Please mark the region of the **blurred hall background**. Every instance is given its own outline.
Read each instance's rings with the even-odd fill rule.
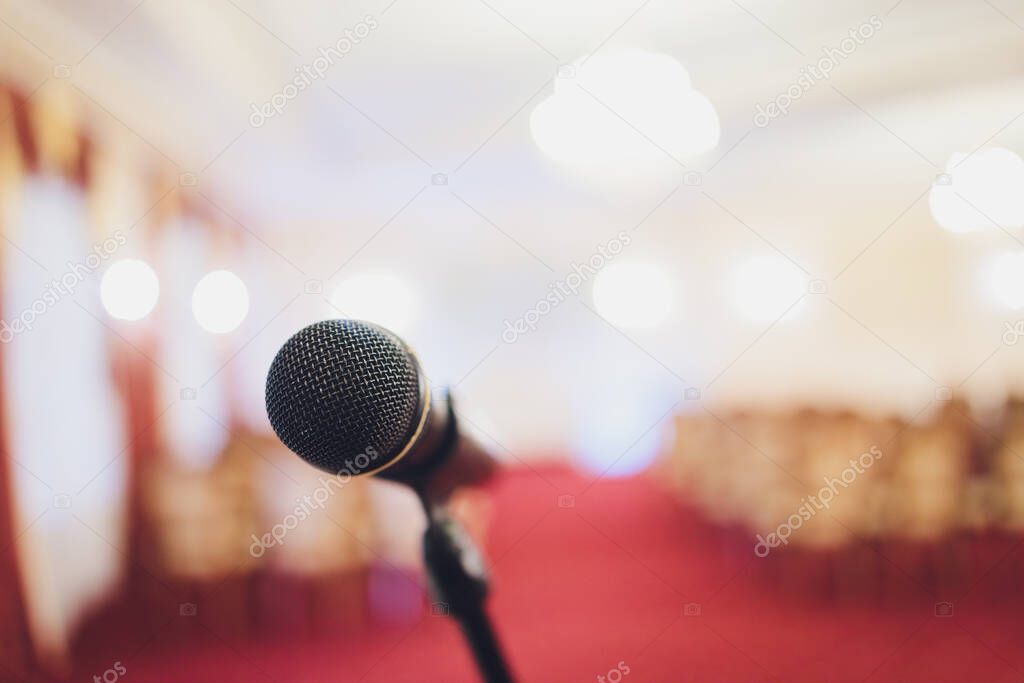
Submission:
[[[420,559],[421,514],[413,494],[387,483],[357,479],[337,489],[279,444],[264,414],[264,380],[275,351],[298,328],[322,318],[357,317],[390,327],[416,347],[435,387],[452,386],[462,423],[508,467],[489,487],[459,493],[452,508],[484,546],[495,576],[492,614],[522,681],[1017,680],[1024,674],[1021,577],[1024,556],[1024,46],[1024,8],[1008,0],[728,1],[498,2],[188,0],[0,1],[0,681],[476,681],[458,631],[428,594]]]

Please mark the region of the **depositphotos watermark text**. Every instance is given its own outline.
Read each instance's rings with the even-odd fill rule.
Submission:
[[[830,79],[833,71],[869,39],[882,29],[884,23],[877,15],[873,15],[866,22],[849,31],[849,37],[842,39],[837,47],[825,47],[821,49],[824,54],[816,63],[808,65],[801,69],[799,77],[783,92],[764,105],[758,104],[753,119],[755,126],[763,128],[769,125],[772,120],[787,115],[794,101],[799,99],[821,81]]]
[[[318,48],[319,55],[309,63],[295,68],[298,75],[261,105],[251,103],[250,125],[255,128],[260,128],[271,118],[282,113],[289,103],[316,81],[322,79],[328,70],[348,54],[373,31],[377,29],[379,25],[375,17],[368,14],[352,28],[344,28],[344,36],[331,45]]]
[[[293,510],[261,537],[251,534],[252,543],[248,549],[253,558],[261,558],[268,549],[276,545],[284,545],[285,537],[302,522],[310,518],[315,510],[323,510],[333,494],[345,487],[356,473],[362,473],[370,469],[370,464],[378,459],[380,455],[378,450],[372,447],[367,447],[364,452],[345,460],[343,466],[335,476],[326,479],[322,476],[318,478],[319,486],[311,493],[295,499],[296,505]]]
[[[505,343],[511,344],[527,333],[536,330],[540,319],[547,315],[559,305],[572,296],[578,295],[583,284],[624,250],[633,240],[626,231],[620,231],[617,235],[606,243],[597,246],[597,252],[591,255],[589,259],[583,263],[572,263],[572,271],[563,278],[550,284],[548,293],[523,314],[514,320],[504,320],[505,327],[501,336]]]
[[[842,490],[846,489],[862,474],[881,458],[884,453],[876,446],[872,446],[869,450],[849,460],[849,466],[842,471],[838,477],[824,477],[825,484],[816,494],[803,498],[796,512],[765,537],[760,534],[756,537],[758,542],[754,545],[754,552],[757,557],[763,558],[768,556],[773,548],[788,544],[791,535],[820,511],[829,509],[832,503]]]
[[[5,344],[10,343],[18,334],[31,330],[39,317],[55,306],[62,298],[72,296],[77,286],[93,273],[121,247],[128,243],[127,236],[120,230],[115,230],[111,236],[93,247],[92,251],[79,263],[67,261],[65,273],[47,284],[42,294],[17,315],[10,319],[0,320],[0,343]]]

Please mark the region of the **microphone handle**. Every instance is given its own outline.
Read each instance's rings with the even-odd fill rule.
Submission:
[[[402,462],[380,472],[378,476],[411,486],[425,502],[429,518],[431,504],[441,504],[460,486],[484,483],[494,475],[498,466],[493,457],[471,435],[461,433],[453,399],[450,392],[437,393],[432,397],[424,427]]]

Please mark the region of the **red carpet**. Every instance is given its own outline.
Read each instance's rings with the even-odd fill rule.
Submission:
[[[588,477],[559,469],[514,472],[495,488],[496,504],[488,550],[494,574],[493,614],[519,679],[532,682],[597,681],[600,675],[612,682],[741,681],[1011,681],[1024,677],[1024,620],[1018,599],[1009,600],[986,584],[1018,565],[1017,551],[994,553],[977,578],[940,597],[953,603],[954,617],[935,617],[936,596],[893,569],[872,590],[838,599],[812,589],[811,581],[791,574],[782,555],[756,560],[747,541],[731,548],[647,479],[601,480],[588,489]],[[389,682],[476,681],[458,630],[444,618],[426,616],[411,627],[237,644],[207,636],[199,646],[163,634],[133,658],[110,642],[91,650],[90,661],[110,663],[122,659],[130,682],[169,681]],[[573,507],[559,507],[559,495],[574,495]],[[83,680],[103,671],[94,663]],[[172,620],[165,630],[175,632],[181,620]],[[608,675],[620,665],[630,673]]]

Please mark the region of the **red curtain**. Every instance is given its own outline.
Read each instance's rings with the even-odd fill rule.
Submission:
[[[9,431],[6,424],[7,398],[4,391],[0,391],[0,676],[6,680],[22,680],[32,665],[32,651],[18,566],[17,545],[18,530],[15,525],[13,487],[13,464],[10,454]],[[14,144],[17,148],[15,153],[26,167],[35,164],[36,155],[30,130],[27,101],[10,89],[0,86],[0,107],[0,144]],[[0,387],[5,385],[5,345],[0,342]],[[6,238],[7,227],[4,223],[8,207],[4,205],[0,207],[0,230]],[[0,318],[7,319],[3,304],[4,283],[0,277]],[[11,128],[14,136],[3,135]],[[1,244],[0,256],[8,245]]]

